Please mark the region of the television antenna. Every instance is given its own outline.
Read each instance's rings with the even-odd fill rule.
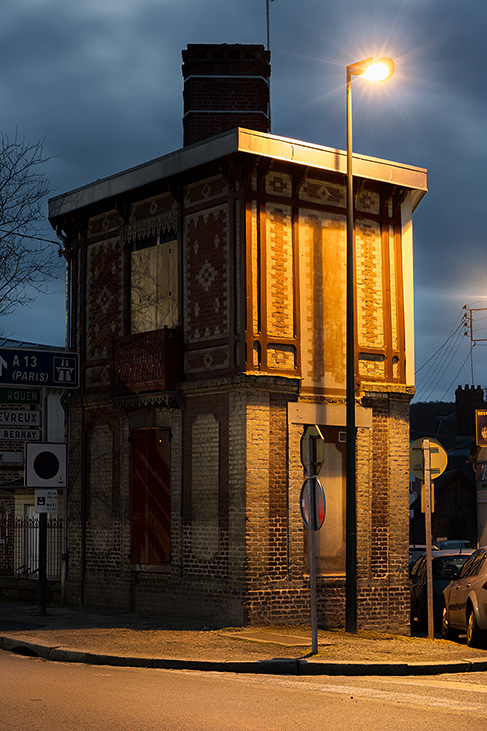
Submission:
[[[267,42],[266,47],[269,52],[270,50],[270,2],[272,2],[275,0],[266,0],[266,16],[267,38]]]

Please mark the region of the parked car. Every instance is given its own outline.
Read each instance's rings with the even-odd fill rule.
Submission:
[[[485,646],[487,642],[487,548],[483,547],[474,551],[465,563],[458,575],[454,577],[443,592],[442,621],[442,638],[447,639],[455,639],[461,633],[467,633],[467,646]]]
[[[446,540],[437,541],[437,547],[441,550],[445,550],[465,548],[475,548],[474,544],[470,540],[464,539],[444,539]]]
[[[433,610],[435,623],[439,624],[442,616],[443,591],[454,577],[458,575],[464,564],[473,552],[472,548],[458,550],[434,550],[432,560],[433,592]],[[416,561],[411,570],[410,579],[411,601],[411,621],[417,618],[420,627],[424,628],[427,623],[427,573],[426,554],[422,554]]]
[[[409,572],[411,573],[412,567],[417,559],[426,552],[426,545],[422,544],[415,544],[409,546]],[[432,549],[436,551],[437,547],[433,544]]]

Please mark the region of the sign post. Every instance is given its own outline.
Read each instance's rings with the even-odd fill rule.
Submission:
[[[45,616],[47,612],[47,562],[48,558],[47,553],[47,516],[48,512],[56,512],[57,508],[57,490],[35,490],[35,509],[39,516],[39,580],[38,603],[38,610],[39,616]]]
[[[446,452],[440,443],[434,439],[421,438],[412,442],[410,450],[410,467],[413,474],[423,481],[425,522],[426,565],[427,577],[427,609],[428,639],[434,639],[433,587],[432,562],[432,523],[431,514],[434,508],[432,501],[432,473],[436,477],[443,473],[447,464],[447,457]]]
[[[28,442],[25,448],[24,471],[24,485],[29,488],[45,488],[35,490],[35,509],[39,516],[39,576],[38,609],[40,616],[46,616],[47,576],[47,512],[57,512],[57,490],[48,488],[65,487],[67,483],[66,460],[66,445],[62,443],[34,443]]]
[[[322,516],[317,515],[317,508],[320,504],[320,499],[316,500],[316,487],[323,492],[321,484],[317,476],[322,466],[324,459],[324,439],[318,426],[307,426],[301,439],[301,460],[307,476],[301,492],[301,507],[303,519],[308,528],[308,545],[310,588],[310,603],[312,642],[311,654],[316,655],[318,651],[317,622],[316,564],[315,533],[321,526],[324,519],[324,492],[323,496],[323,505]],[[323,517],[320,523],[318,517]]]

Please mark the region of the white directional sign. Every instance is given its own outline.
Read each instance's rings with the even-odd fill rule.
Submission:
[[[21,463],[24,461],[24,453],[17,451],[0,451],[0,464]]]
[[[31,428],[40,426],[41,421],[40,420],[41,415],[40,411],[24,410],[19,409],[17,410],[0,410],[0,426],[21,427]]]
[[[66,389],[79,387],[79,355],[75,353],[69,353],[62,351],[56,351],[0,348],[0,384],[27,386],[47,386]]]
[[[35,490],[35,513],[56,513],[57,509],[58,497],[57,490],[53,489],[54,490]]]
[[[40,439],[40,430],[34,429],[4,428],[0,427],[0,441],[22,441],[26,442],[37,441]]]

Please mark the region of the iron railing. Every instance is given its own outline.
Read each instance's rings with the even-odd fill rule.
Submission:
[[[24,519],[0,517],[0,577],[38,578],[39,572],[39,519]],[[57,581],[61,579],[64,532],[63,519],[50,519],[47,523],[47,579]]]

